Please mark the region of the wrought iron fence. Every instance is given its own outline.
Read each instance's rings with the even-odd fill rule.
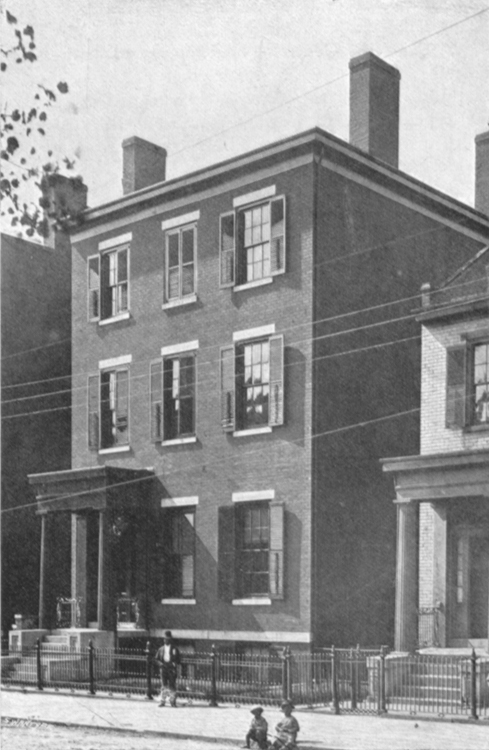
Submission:
[[[177,682],[179,698],[189,701],[203,701],[213,705],[221,703],[278,705],[286,697],[298,705],[327,707],[334,713],[396,713],[489,718],[489,655],[449,656],[422,653],[408,654],[388,653],[387,649],[323,649],[312,652],[292,652],[288,647],[279,653],[264,655],[247,655],[212,648],[211,652],[183,653]],[[2,681],[4,685],[30,685],[34,687],[88,691],[93,694],[98,691],[153,697],[160,690],[159,673],[154,650],[148,641],[146,649],[95,649],[91,643],[85,649],[38,642],[35,648],[23,651],[12,649],[2,660]]]

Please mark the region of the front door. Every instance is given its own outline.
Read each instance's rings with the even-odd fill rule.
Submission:
[[[458,527],[452,538],[450,602],[450,646],[469,646],[473,640],[488,640],[489,604],[489,537],[479,529],[467,527],[463,528]]]

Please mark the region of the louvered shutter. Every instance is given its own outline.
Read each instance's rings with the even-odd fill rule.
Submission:
[[[284,503],[280,502],[271,502],[269,507],[270,511],[270,534],[269,557],[269,587],[270,597],[276,599],[282,599],[284,596]]]
[[[88,258],[88,320],[98,320],[100,316],[100,261],[99,256],[93,256]]]
[[[100,284],[101,288],[100,299],[100,314],[101,318],[106,318],[111,317],[113,313],[112,306],[112,288],[110,284],[110,260],[111,254],[107,253],[101,256],[100,267]]]
[[[235,351],[234,346],[230,346],[221,348],[221,423],[224,431],[233,431],[235,427],[235,393],[236,389],[235,378]]]
[[[236,250],[235,245],[235,217],[234,212],[226,214],[220,216],[220,287],[234,286],[235,281],[235,254]]]
[[[150,439],[154,442],[158,442],[162,440],[163,410],[163,361],[160,359],[150,363]]]
[[[446,380],[446,426],[449,428],[460,428],[464,426],[466,417],[466,349],[465,345],[447,348],[446,369],[447,373]]]
[[[269,426],[278,426],[284,424],[284,340],[283,335],[275,335],[270,337],[269,341],[270,353],[270,381],[269,404]]]
[[[220,599],[226,601],[232,601],[235,595],[235,556],[236,552],[235,548],[236,544],[235,539],[235,506],[223,506],[218,509],[218,594]]]
[[[89,376],[88,381],[88,445],[90,450],[98,450],[99,446],[99,375],[94,376]]]
[[[270,251],[271,271],[271,275],[277,275],[285,272],[286,258],[286,233],[285,228],[286,224],[285,203],[285,198],[282,196],[271,201],[271,246]]]

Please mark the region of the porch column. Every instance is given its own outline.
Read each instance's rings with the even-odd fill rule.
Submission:
[[[395,650],[400,651],[410,651],[415,649],[417,645],[417,535],[418,531],[417,516],[417,504],[410,502],[402,502],[397,505],[397,549],[396,572],[395,644]]]
[[[39,628],[43,630],[46,626],[46,534],[47,514],[43,513],[41,516],[41,531],[40,554],[40,575],[39,598]]]
[[[105,617],[106,601],[105,590],[106,586],[105,575],[105,515],[104,511],[99,511],[99,527],[98,550],[98,576],[97,599],[97,613],[98,629],[101,630],[105,629]]]
[[[77,513],[72,513],[72,529],[71,560],[71,591],[72,599],[78,599],[80,610],[80,623],[75,622],[75,615],[76,609],[72,609],[72,626],[87,627],[86,616],[87,578],[87,517]]]
[[[433,605],[438,609],[437,622],[438,636],[438,640],[440,647],[447,647],[446,619],[447,597],[447,512],[446,507],[443,503],[432,504],[433,522]]]

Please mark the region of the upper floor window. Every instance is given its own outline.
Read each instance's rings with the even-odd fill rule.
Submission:
[[[118,448],[128,446],[129,442],[129,371],[127,366],[121,365],[101,370],[99,375],[89,377],[88,392],[88,435],[89,447],[93,450]]]
[[[489,425],[489,341],[473,341],[469,340],[466,345],[451,347],[447,350],[446,418],[447,427],[461,427],[466,426]]]
[[[240,207],[234,211],[221,216],[220,223],[220,286],[252,285],[271,281],[274,276],[285,272],[286,231],[285,222],[285,197],[280,196],[248,206]]]
[[[194,295],[196,290],[196,226],[185,226],[166,233],[166,252],[165,265],[166,269],[165,284],[165,302],[173,302]]]
[[[242,339],[240,334],[236,334],[235,344],[221,349],[221,419],[224,431],[249,431],[262,428],[266,429],[283,424],[284,418],[283,370],[284,366],[284,348],[283,335],[259,335],[260,330],[266,331],[267,327],[263,329],[253,329],[243,332],[244,336],[250,336]]]
[[[128,317],[129,313],[129,245],[126,244],[106,251],[99,255],[88,257],[88,320],[107,320]]]
[[[166,509],[161,512],[163,517],[161,542],[162,562],[162,598],[191,599],[195,596],[195,509],[182,507],[173,509]]]
[[[151,439],[156,442],[161,441],[166,442],[171,441],[186,442],[195,441],[195,350],[198,346],[198,342],[190,342],[186,344],[162,348],[162,358],[151,362],[150,383],[150,411]]]

